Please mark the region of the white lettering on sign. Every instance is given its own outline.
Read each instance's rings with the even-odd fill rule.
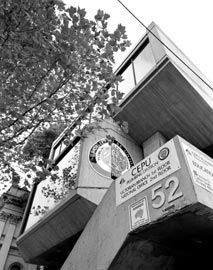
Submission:
[[[195,149],[189,146],[184,143],[182,143],[182,145],[187,162],[191,176],[195,184],[199,185],[200,186],[210,192],[213,193],[213,160],[203,154],[199,150],[195,150]]]
[[[145,196],[144,198],[139,200],[135,202],[129,206],[130,227],[130,230],[133,230],[142,225],[146,224],[150,222],[150,217],[148,208],[147,199]]]
[[[138,163],[130,169],[123,175],[116,180],[116,204],[119,205],[144,190],[153,185],[157,182],[171,174],[179,169],[180,169],[180,164],[178,158],[173,140],[171,140],[149,156]]]

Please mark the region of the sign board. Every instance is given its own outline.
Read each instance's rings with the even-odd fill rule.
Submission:
[[[146,158],[141,161],[116,180],[115,187],[116,185],[116,205],[119,205],[128,200],[137,194],[145,190],[162,179],[168,176],[179,169],[180,169],[180,165],[175,147],[173,140],[171,140],[165,144]]]
[[[147,199],[145,196],[144,198],[139,200],[135,202],[129,206],[130,227],[130,230],[133,230],[142,225],[146,224],[150,222],[150,217],[148,207]]]
[[[108,138],[105,138],[101,139],[93,145],[89,151],[89,163],[94,170],[99,174],[107,178],[116,178],[118,177],[125,172],[131,167],[134,165],[133,161],[130,155],[125,147],[120,143],[117,140],[113,139],[113,141],[110,145],[107,139]]]
[[[182,143],[182,147],[186,158],[190,173],[194,183],[200,186],[210,192],[213,193],[213,161],[212,159],[207,157],[199,151],[189,146],[184,143]]]

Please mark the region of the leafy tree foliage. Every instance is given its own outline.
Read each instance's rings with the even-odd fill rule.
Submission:
[[[61,129],[56,126],[57,127],[52,126],[51,128],[45,129],[41,131],[37,131],[32,135],[24,146],[22,151],[24,155],[25,160],[32,160],[36,157],[40,158],[44,161],[48,159],[50,151],[53,141],[57,138],[60,133]]]
[[[97,114],[107,114],[107,106],[110,100],[114,105],[120,96],[115,87],[117,79],[113,76],[114,53],[118,51],[124,51],[129,44],[124,27],[120,24],[114,32],[109,32],[107,28],[107,22],[110,16],[99,9],[93,20],[87,19],[85,10],[78,7],[67,7],[59,0],[0,0],[0,83],[1,87],[0,94],[0,163],[3,180],[13,167],[18,165],[30,177],[27,171],[32,170],[37,172],[35,178],[42,177],[44,173],[44,162],[47,158],[50,144],[57,134],[49,129],[52,125],[68,125],[80,115],[84,115],[89,111],[90,115],[97,117]],[[31,138],[27,144],[25,143]]]

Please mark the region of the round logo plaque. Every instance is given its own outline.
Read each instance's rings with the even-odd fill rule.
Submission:
[[[167,147],[165,147],[161,149],[158,155],[158,158],[161,160],[163,160],[167,158],[169,154],[169,148]]]
[[[125,172],[131,167],[134,166],[133,160],[132,159],[130,155],[124,146],[117,141],[118,140],[113,139],[112,143],[109,144],[108,140],[105,137],[94,144],[91,148],[89,152],[89,162],[93,169],[99,174],[105,177],[114,179],[118,177]]]

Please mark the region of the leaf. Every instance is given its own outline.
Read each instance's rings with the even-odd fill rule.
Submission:
[[[97,12],[97,13],[94,18],[98,21],[101,21],[104,15],[104,12],[103,11],[99,9]]]
[[[70,13],[69,14],[71,17],[71,19],[76,12],[77,10],[75,7],[71,6],[66,10]]]
[[[86,13],[85,9],[82,9],[78,8],[78,14],[79,14],[81,18],[85,17]]]
[[[127,134],[128,134],[128,128],[129,130],[128,123],[129,122],[124,121],[123,120],[121,127],[123,131]]]
[[[126,29],[125,31],[125,27],[120,24],[118,24],[117,30],[121,33],[119,34],[123,34],[124,36]]]

